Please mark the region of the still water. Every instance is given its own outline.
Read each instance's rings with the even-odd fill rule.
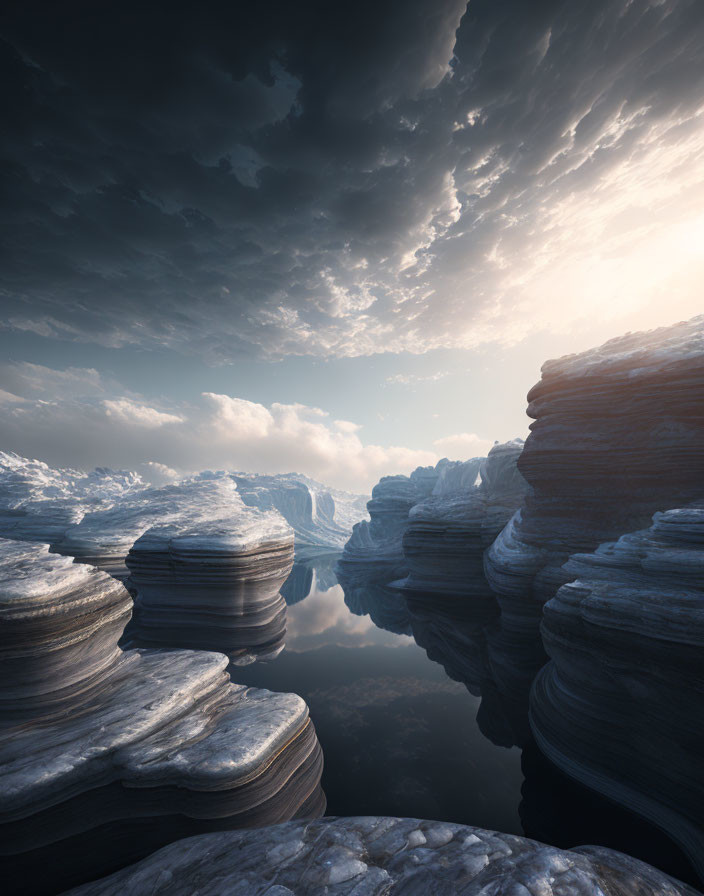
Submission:
[[[544,659],[539,645],[518,642],[502,630],[493,614],[471,617],[456,607],[443,607],[431,596],[422,603],[408,601],[400,592],[374,587],[343,590],[334,573],[336,556],[296,565],[282,591],[287,603],[286,647],[275,660],[232,668],[233,679],[244,684],[297,693],[307,701],[324,753],[323,787],[327,797],[329,815],[394,815],[447,820],[531,837],[563,847],[587,843],[602,844],[635,855],[688,882],[698,882],[687,860],[666,836],[630,813],[567,779],[545,760],[532,742],[527,721],[527,699],[531,678]]]

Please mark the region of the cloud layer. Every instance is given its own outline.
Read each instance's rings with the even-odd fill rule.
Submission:
[[[363,0],[352,5],[271,1],[243,12],[241,4],[202,3],[195,7],[127,2],[90,12],[84,4],[15,4],[4,24],[4,214],[0,236],[7,254],[2,295],[5,327],[107,345],[167,345],[216,363],[236,356],[306,354],[330,357],[515,341],[539,329],[564,330],[598,315],[645,326],[696,312],[704,266],[704,8],[699,0],[471,0]]]
[[[488,452],[491,441],[467,434],[441,439],[426,449],[367,444],[352,421],[334,420],[324,410],[299,404],[272,403],[269,407],[237,397],[209,392],[203,393],[198,402],[165,407],[138,396],[113,395],[94,370],[86,370],[83,387],[79,369],[57,371],[37,365],[13,364],[0,369],[1,381],[9,381],[17,392],[0,390],[0,427],[3,433],[3,448],[43,460],[53,465],[89,468],[97,465],[137,469],[150,480],[160,483],[176,475],[206,469],[236,469],[257,472],[302,472],[333,486],[367,492],[383,474],[408,473],[418,465],[434,464],[443,456],[460,459]],[[66,391],[60,396],[53,390],[56,382],[63,383]]]

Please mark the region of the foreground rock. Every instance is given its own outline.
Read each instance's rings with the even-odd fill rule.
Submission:
[[[235,663],[250,662],[257,658],[273,658],[283,649],[286,620],[286,604],[279,591],[291,571],[294,557],[294,534],[279,514],[251,509],[240,502],[239,507],[232,503],[220,510],[208,504],[209,521],[187,521],[150,529],[134,543],[126,560],[130,573],[130,584],[136,591],[134,620],[126,634],[131,642],[145,646],[178,646],[226,652]]]
[[[545,607],[542,638],[552,660],[538,676],[531,697],[531,721],[538,744],[548,758],[569,775],[658,825],[687,852],[701,876],[704,870],[704,716],[704,504],[654,515],[652,528],[624,536],[590,554],[575,555],[563,568],[570,580]]]
[[[208,896],[245,896],[325,893],[334,894],[373,894],[400,893],[479,896],[538,894],[564,896],[694,896],[695,891],[635,859],[601,847],[585,847],[564,851],[518,837],[455,824],[406,819],[372,818],[332,818],[310,823],[295,822],[258,831],[217,834],[195,837],[167,847],[132,868],[74,891],[75,896],[143,896],[161,893]]]
[[[130,608],[130,597],[122,585],[107,575],[48,552],[47,547],[0,541],[0,615],[3,621],[0,654],[0,840],[5,893],[53,892],[119,867],[178,837],[207,830],[273,823],[298,816],[311,817],[322,813],[325,801],[319,788],[323,757],[304,701],[292,694],[277,694],[231,684],[225,655],[181,650],[117,650],[117,640]]]
[[[572,553],[594,550],[599,544],[647,525],[653,512],[687,504],[700,496],[704,473],[704,315],[674,326],[614,339],[599,348],[544,364],[541,381],[529,392],[528,414],[535,419],[517,467],[532,488],[523,505],[486,555],[488,581],[499,597],[504,613],[513,616],[517,624],[539,619],[541,606],[567,581],[568,572],[561,568]]]
[[[276,510],[282,515],[293,529],[295,534],[296,558],[302,561],[340,552],[349,538],[354,525],[365,517],[367,497],[330,488],[299,474],[281,474],[275,475],[232,473],[232,477],[245,504],[267,511]]]
[[[432,495],[414,506],[410,511],[407,526],[403,535],[403,551],[410,573],[401,585],[407,593],[428,593],[478,601],[485,600],[493,602],[493,595],[484,575],[483,555],[523,500],[527,486],[517,469],[517,463],[524,443],[518,439],[504,444],[496,444],[485,459],[476,459],[460,464],[448,464],[442,469]]]

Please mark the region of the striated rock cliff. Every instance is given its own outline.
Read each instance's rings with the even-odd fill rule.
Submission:
[[[132,612],[132,599],[120,583],[91,567],[73,564],[70,559],[51,554],[47,546],[0,539],[0,724],[18,723],[26,719],[59,713],[102,688],[122,655],[116,644]]]
[[[518,439],[511,442],[494,445],[486,459],[477,458],[460,464],[447,464],[442,470],[431,496],[411,508],[403,538],[403,550],[409,573],[403,584],[404,591],[447,595],[493,602],[493,595],[484,575],[482,556],[522,501],[527,487],[516,466],[523,446],[523,441]]]
[[[493,894],[551,894],[568,896],[695,896],[695,891],[641,862],[600,846],[561,850],[518,837],[455,824],[397,818],[367,817],[363,818],[330,818],[310,823],[294,822],[254,832],[221,833],[195,837],[164,849],[135,866],[75,891],[73,896],[130,896],[167,891],[174,896],[218,896],[223,893],[253,896],[317,893],[377,896],[392,892],[443,896],[454,893],[478,896]]]
[[[467,479],[476,480],[481,459],[459,464],[443,459],[434,467],[420,467],[408,476],[399,475],[383,477],[372,490],[372,497],[367,506],[371,521],[362,521],[355,526],[337,566],[338,576],[348,584],[387,584],[408,574],[408,562],[404,556],[403,539],[408,523],[410,511],[420,502],[428,498],[440,481],[460,483]]]
[[[549,759],[569,775],[654,822],[684,848],[701,875],[704,871],[704,774],[700,765],[704,747],[704,523],[704,503],[656,514],[649,529],[626,535],[591,554],[576,554],[564,565],[564,575],[571,579],[544,608],[543,641],[552,660],[537,677],[531,696],[531,721],[537,743]]]
[[[523,505],[486,554],[486,570],[489,583],[498,594],[504,612],[515,617],[517,622],[539,618],[541,605],[557,591],[570,574],[561,567],[572,553],[594,550],[600,543],[647,525],[652,513],[691,502],[700,497],[704,468],[704,315],[674,326],[617,338],[596,349],[545,363],[540,381],[529,393],[528,415],[535,419],[517,466],[531,488]]]
[[[309,817],[322,813],[325,801],[319,786],[323,758],[303,699],[291,694],[277,694],[232,684],[226,671],[228,659],[220,654],[178,650],[117,650],[117,641],[131,601],[123,586],[105,574],[49,553],[46,546],[0,541],[0,615],[3,621],[0,660],[0,844],[5,892],[29,894],[57,890],[116,868],[177,837],[200,831],[272,823],[301,815]]]
[[[196,477],[158,488],[146,488],[130,494],[103,509],[87,512],[77,524],[70,527],[52,543],[52,550],[73,557],[78,561],[91,564],[122,580],[128,577],[129,571],[125,563],[128,552],[137,539],[154,526],[176,524],[196,526],[217,518],[245,513],[242,501],[235,484],[226,474],[206,478]]]
[[[293,531],[278,513],[261,511],[244,505],[238,497],[219,506],[211,502],[204,505],[208,520],[182,516],[178,522],[150,529],[134,543],[125,562],[131,573],[130,585],[136,591],[134,619],[126,633],[130,641],[143,646],[174,646],[223,651],[236,663],[250,662],[259,657],[273,658],[283,648],[287,607],[279,591],[291,571],[294,555]]]

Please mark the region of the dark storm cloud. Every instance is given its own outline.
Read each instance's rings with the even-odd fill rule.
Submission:
[[[164,4],[16,4],[3,23],[3,301],[6,326],[109,345],[162,343],[216,360],[244,353],[362,354],[386,348],[420,351],[438,344],[466,344],[497,336],[516,286],[505,281],[506,258],[527,269],[537,257],[560,254],[554,235],[562,220],[564,199],[605,181],[650,145],[693,144],[675,163],[686,167],[701,148],[696,138],[704,85],[704,8],[698,0],[597,0],[591,3],[490,0],[452,0],[354,3]],[[614,220],[643,224],[631,198]],[[541,320],[550,315],[549,305],[532,313]]]

